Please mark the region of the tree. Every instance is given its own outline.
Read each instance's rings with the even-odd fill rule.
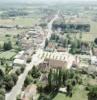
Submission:
[[[96,37],[94,41],[95,43],[96,45],[97,43],[97,39]]]
[[[5,59],[3,57],[1,60],[1,65],[4,65],[5,61]]]
[[[28,75],[25,80],[24,83],[25,88],[27,85],[32,84],[30,83],[34,81],[33,80],[32,77]]]
[[[5,96],[5,89],[1,88],[0,91],[0,95]],[[1,99],[0,98],[0,100],[1,100]]]
[[[45,47],[44,47],[45,49],[48,45],[48,39],[46,37],[45,43]]]
[[[3,73],[2,69],[0,69],[0,79],[3,79],[4,77],[4,71]]]
[[[52,70],[50,68],[50,71],[48,75],[48,84],[51,89],[52,85]]]
[[[50,96],[43,93],[41,93],[38,100],[51,100],[51,98],[49,97]]]
[[[16,73],[12,73],[11,76],[14,83],[15,85],[18,79],[18,77]]]
[[[6,91],[10,91],[14,85],[14,82],[11,76],[12,75],[5,75],[4,80],[5,87]]]
[[[4,42],[3,48],[5,51],[8,50],[12,49],[12,45],[11,41],[6,41],[8,42]]]
[[[8,63],[6,63],[5,68],[5,73],[7,74],[12,70],[12,66],[9,66]]]
[[[4,96],[0,94],[0,100],[5,100],[5,97]]]
[[[70,53],[75,54],[76,53],[80,53],[81,47],[80,49],[81,45],[81,41],[76,39],[73,41],[72,42],[70,52]]]
[[[58,85],[61,86],[62,84],[62,71],[63,70],[59,69],[58,78]]]
[[[20,69],[21,71],[22,74],[24,72],[25,68],[23,65]]]
[[[97,100],[97,86],[90,86],[89,92],[88,95],[88,100]]]
[[[21,69],[17,69],[16,72],[17,75],[19,76],[21,73]]]
[[[31,69],[31,74],[33,78],[38,78],[40,75],[40,73],[36,66],[33,66],[32,71]]]
[[[51,34],[51,38],[49,39],[54,40],[55,40],[55,34]]]
[[[73,88],[71,84],[68,84],[67,87],[67,94],[68,96],[72,96],[72,90]]]
[[[27,63],[30,63],[32,58],[29,56],[27,59]]]

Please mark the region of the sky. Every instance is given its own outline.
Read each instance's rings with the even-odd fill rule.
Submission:
[[[97,0],[0,0],[0,2],[29,2],[27,3],[36,2],[59,2],[57,1],[61,2],[65,2],[78,1],[76,2],[81,1],[97,1]]]

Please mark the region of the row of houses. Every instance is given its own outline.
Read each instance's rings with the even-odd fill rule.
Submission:
[[[28,31],[27,30],[24,34],[23,32],[19,37],[19,41],[21,46],[24,50],[26,50],[33,47],[34,48],[40,47],[38,46],[42,43],[43,39],[43,34],[41,34],[41,32],[40,27],[35,27],[37,28],[34,27],[32,28]]]
[[[51,59],[46,59],[41,63],[39,65],[39,69],[42,71],[48,71],[52,68],[53,69],[66,69],[67,67],[67,63],[68,62],[59,60]]]
[[[13,66],[14,68],[18,68],[22,66],[26,66],[27,59],[32,56],[34,52],[32,48],[29,49],[25,51],[21,51],[14,57]]]
[[[96,65],[97,67],[97,48],[93,48],[92,51],[91,59],[91,63],[92,65]]]

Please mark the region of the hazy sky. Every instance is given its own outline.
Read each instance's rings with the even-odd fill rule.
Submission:
[[[75,1],[97,1],[97,0],[0,0],[2,2],[50,2],[59,1],[62,2],[60,1],[64,2]]]

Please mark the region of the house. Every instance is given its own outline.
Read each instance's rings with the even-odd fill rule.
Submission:
[[[26,66],[27,54],[26,56],[25,51],[21,51],[14,57],[13,66],[15,68],[17,68],[21,66]]]
[[[67,63],[68,62],[59,60],[51,59],[45,59],[44,62],[40,63],[39,66],[40,70],[45,71],[49,71],[50,68],[57,69],[65,69],[67,67]]]
[[[93,48],[92,50],[93,52],[93,56],[91,56],[91,64],[93,65],[97,65],[97,48]]]
[[[88,44],[86,43],[82,43],[81,46],[81,53],[90,54],[90,48]]]
[[[96,56],[97,56],[97,48],[93,48],[92,52],[93,50],[93,55]]]
[[[97,65],[97,56],[92,56],[91,59],[91,64],[93,65]]]
[[[16,58],[13,62],[13,67],[17,68],[21,66],[22,68],[22,66],[26,66],[26,64],[25,60],[17,59]]]
[[[47,48],[46,46],[46,51],[54,52],[53,51],[55,50],[56,46],[56,44],[52,42],[49,42]]]
[[[37,100],[37,94],[36,96],[37,90],[37,86],[33,84],[29,85],[28,84],[27,88],[26,88],[21,96],[21,100]]]
[[[20,51],[14,58],[15,59],[19,59],[24,53],[24,51]]]
[[[67,50],[66,49],[62,47],[58,47],[57,50],[57,52],[66,52]]]

